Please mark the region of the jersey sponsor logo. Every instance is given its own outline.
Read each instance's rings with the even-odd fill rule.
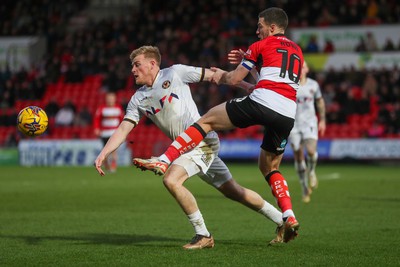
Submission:
[[[229,101],[232,102],[240,102],[244,100],[246,100],[244,99],[248,97],[246,96],[241,98],[236,98]]]
[[[280,147],[277,148],[277,151],[283,151],[284,150],[287,143],[287,139],[285,139],[281,142]]]
[[[301,104],[311,102],[312,102],[315,100],[311,97],[298,97],[296,100],[297,103]]]
[[[142,102],[145,100],[149,98],[146,96],[142,98],[137,101]]]
[[[163,82],[162,87],[164,89],[166,89],[170,87],[171,83],[169,80],[167,80]]]

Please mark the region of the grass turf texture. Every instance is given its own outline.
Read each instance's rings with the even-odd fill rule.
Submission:
[[[193,229],[175,201],[163,186],[161,178],[149,172],[142,172],[134,168],[120,168],[117,173],[99,177],[93,168],[2,167],[0,182],[0,266],[400,266],[399,202],[400,175],[398,167],[365,165],[318,165],[319,188],[312,195],[311,204],[301,204],[300,187],[292,165],[286,163],[281,169],[289,184],[295,212],[300,223],[300,236],[293,242],[267,247],[267,242],[273,238],[275,226],[260,215],[226,198],[195,176],[185,184],[195,195],[209,229],[215,237],[216,245],[214,249],[186,251],[180,247],[193,237]],[[234,176],[241,184],[258,192],[271,203],[275,204],[268,187],[258,172],[256,164],[242,164],[229,164]]]

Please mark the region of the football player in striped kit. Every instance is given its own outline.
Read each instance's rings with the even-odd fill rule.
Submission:
[[[98,107],[95,113],[94,120],[94,131],[95,135],[102,139],[103,145],[105,145],[111,136],[118,127],[124,115],[122,108],[117,102],[116,94],[112,92],[108,92],[105,96],[105,105]],[[117,153],[115,150],[108,158],[104,163],[106,170],[114,173],[117,169]]]

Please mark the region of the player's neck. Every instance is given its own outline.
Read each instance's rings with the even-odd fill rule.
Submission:
[[[308,77],[304,77],[303,79],[303,76],[300,80],[300,85],[302,85],[306,84],[307,78]]]
[[[151,87],[152,87],[154,83],[157,78],[158,74],[160,70],[161,69],[157,69],[153,74],[151,77],[151,79],[148,85],[146,86]]]

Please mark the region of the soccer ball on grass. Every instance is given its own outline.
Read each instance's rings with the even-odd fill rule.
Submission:
[[[27,136],[35,137],[40,135],[44,133],[48,126],[48,119],[47,115],[44,110],[39,107],[35,106],[28,106],[21,110],[18,115],[17,120],[17,124],[18,130]]]

